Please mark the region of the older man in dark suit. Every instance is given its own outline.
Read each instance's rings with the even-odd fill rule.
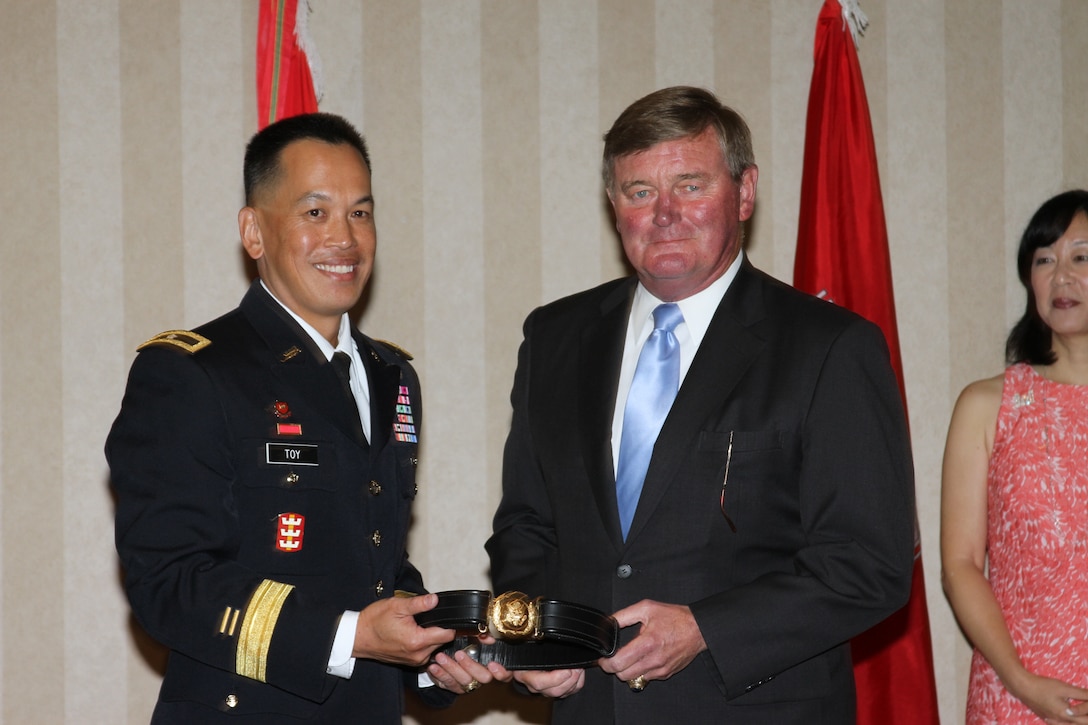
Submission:
[[[312,114],[282,120],[257,134],[247,148],[244,171],[246,203],[238,218],[242,244],[260,273],[237,309],[193,331],[170,331],[146,342],[133,365],[122,407],[106,445],[117,500],[116,539],[133,613],[149,634],[172,650],[152,723],[401,723],[406,686],[438,706],[492,678],[489,671],[461,654],[438,654],[426,675],[418,671],[453,632],[419,627],[413,616],[436,606],[437,596],[394,596],[426,591],[405,550],[413,498],[421,411],[418,379],[402,349],[361,335],[349,322],[348,312],[360,298],[373,266],[376,243],[369,158],[360,134],[340,116]]]
[[[758,173],[744,120],[706,91],[678,86],[655,92],[626,108],[605,137],[604,179],[626,255],[637,274],[541,307],[526,319],[512,395],[513,419],[505,453],[503,494],[488,547],[496,589],[575,600],[613,613],[624,629],[620,651],[593,669],[520,672],[514,675],[528,690],[556,698],[556,723],[853,723],[854,695],[849,639],[903,606],[909,594],[913,546],[913,477],[904,413],[880,329],[847,311],[799,293],[753,268],[742,252],[743,224],[753,213]]]

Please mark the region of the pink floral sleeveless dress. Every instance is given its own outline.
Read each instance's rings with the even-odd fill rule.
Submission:
[[[988,538],[989,580],[1020,657],[1029,671],[1083,687],[1088,685],[1088,386],[1053,383],[1027,365],[1019,364],[1007,368],[988,475]],[[972,659],[966,721],[968,725],[1043,722],[1033,712],[1005,690],[993,669],[976,649]]]

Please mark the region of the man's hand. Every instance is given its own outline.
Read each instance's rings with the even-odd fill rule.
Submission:
[[[371,604],[360,612],[355,633],[353,657],[371,659],[391,664],[419,667],[427,663],[432,652],[441,645],[453,640],[456,631],[438,627],[422,628],[415,622],[414,615],[434,608],[438,602],[438,596],[434,593],[412,597],[392,597],[379,600]]]
[[[548,697],[561,699],[569,696],[581,690],[585,682],[585,669],[558,669],[549,671],[518,671],[513,673],[513,679],[526,687],[531,693],[538,694]]]
[[[638,635],[610,658],[603,658],[598,662],[602,670],[614,674],[620,679],[628,682],[642,676],[645,681],[666,679],[688,666],[695,657],[707,647],[689,607],[644,600],[613,614],[620,627],[642,624]]]

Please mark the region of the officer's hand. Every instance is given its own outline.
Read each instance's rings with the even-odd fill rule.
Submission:
[[[455,635],[454,630],[437,627],[424,628],[415,623],[414,615],[434,608],[438,602],[438,596],[434,593],[412,597],[392,597],[379,600],[368,606],[360,612],[355,633],[353,656],[394,664],[418,667],[427,663],[432,652],[439,646],[451,641]]]
[[[433,682],[439,687],[459,694],[470,693],[483,684],[493,681],[509,681],[513,674],[497,663],[489,663],[486,667],[474,660],[466,650],[459,650],[451,657],[444,653],[438,653],[427,671]],[[494,642],[490,637],[485,636],[481,641]]]

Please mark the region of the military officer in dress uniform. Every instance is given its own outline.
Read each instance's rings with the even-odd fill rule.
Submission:
[[[238,213],[242,245],[260,273],[237,309],[194,330],[165,332],[143,344],[132,367],[125,397],[105,447],[116,497],[116,543],[125,572],[125,588],[135,616],[148,633],[171,649],[153,723],[401,722],[405,684],[438,707],[494,678],[491,672],[458,652],[454,658],[431,652],[454,637],[449,629],[419,627],[412,616],[436,606],[437,596],[425,592],[420,574],[409,561],[406,546],[415,481],[421,411],[419,383],[404,350],[359,334],[346,315],[359,299],[372,269],[376,242],[369,160],[363,139],[347,121],[329,114],[308,114],[273,123],[250,140],[244,163],[246,206]]]

